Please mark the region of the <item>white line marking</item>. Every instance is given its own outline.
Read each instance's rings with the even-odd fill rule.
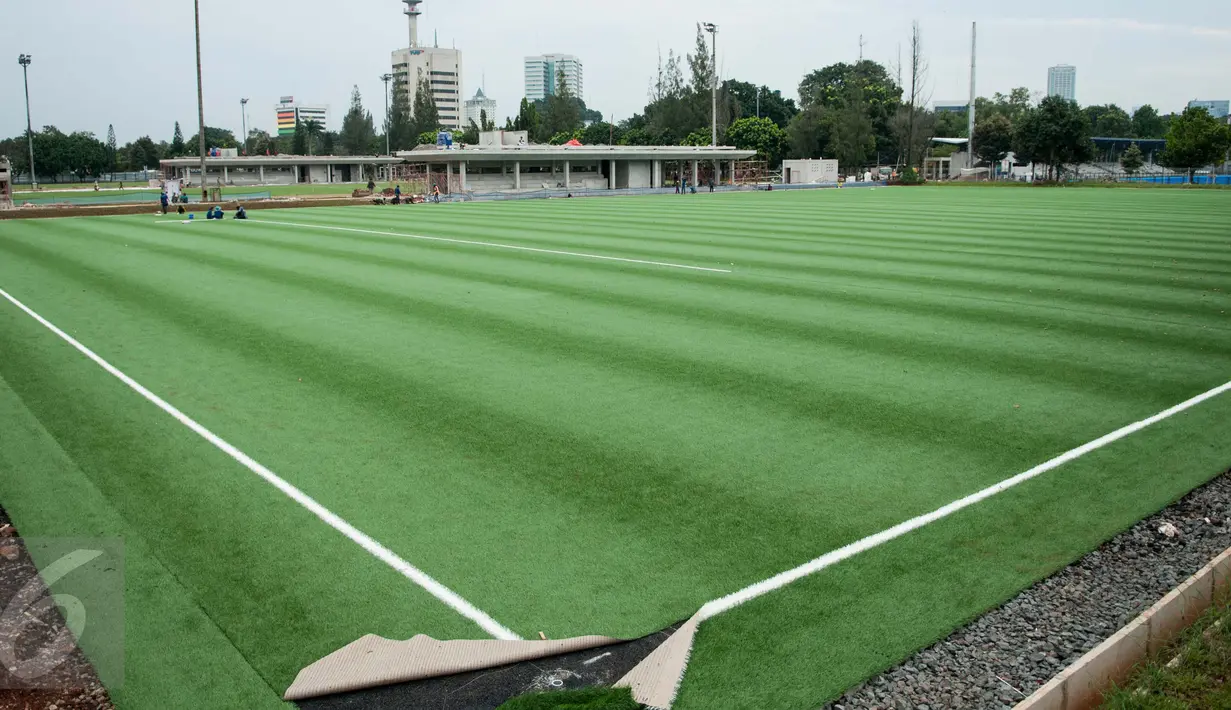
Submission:
[[[827,553],[804,564],[730,594],[708,602],[698,612],[699,620],[704,620],[866,551],[955,513],[1100,448],[1221,394],[1231,390],[1231,382],[1227,382],[1148,418],[1130,424],[1076,448],[1072,449],[1033,468],[925,514],[916,517]]]
[[[611,656],[613,654],[611,652],[607,652],[600,655],[587,660],[583,661],[583,665],[590,665],[602,659],[603,658]]]
[[[135,381],[78,341],[38,314],[4,290],[0,289],[2,296],[135,391],[288,496],[345,536],[459,613],[474,622],[493,637],[502,640],[520,640],[520,637],[466,600],[332,512],[303,492]]]
[[[476,246],[480,246],[549,254],[673,268],[716,273],[732,273],[732,270],[674,263],[593,254],[498,243],[421,235],[327,225],[308,224],[249,218],[248,222],[277,225],[371,234]]]

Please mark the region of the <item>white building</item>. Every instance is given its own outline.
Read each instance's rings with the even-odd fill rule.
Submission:
[[[311,105],[295,102],[293,96],[282,96],[279,104],[275,107],[277,135],[282,136],[294,135],[296,122],[305,122],[309,120],[314,120],[327,130],[329,118],[329,105]]]
[[[581,60],[574,55],[554,54],[541,55],[526,57],[524,61],[525,75],[525,97],[531,101],[540,100],[556,93],[558,71],[564,71],[566,85],[574,97],[582,97],[584,85],[583,78],[583,66]]]
[[[465,127],[469,126],[471,121],[482,130],[481,114],[485,111],[488,122],[496,123],[496,101],[486,96],[480,87],[474,97],[465,101],[463,121]]]
[[[1058,96],[1069,101],[1075,101],[1076,67],[1069,65],[1058,65],[1049,68],[1047,92],[1048,96]]]
[[[391,52],[391,61],[394,79],[407,90],[410,102],[414,102],[421,77],[428,78],[434,101],[443,126],[460,131],[464,126],[462,107],[463,86],[462,81],[462,52],[456,49],[420,46],[417,32],[418,17],[422,14],[418,7],[424,0],[402,0],[407,6],[404,12],[409,18],[409,47]]]

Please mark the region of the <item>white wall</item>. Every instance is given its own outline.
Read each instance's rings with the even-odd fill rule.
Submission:
[[[783,181],[788,182],[787,170],[790,169],[789,183],[794,184],[823,183],[838,182],[838,161],[834,159],[805,159],[803,160],[784,160],[782,165],[783,171]]]

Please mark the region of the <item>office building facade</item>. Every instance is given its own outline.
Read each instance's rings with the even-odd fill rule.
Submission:
[[[558,72],[563,72],[566,86],[574,97],[582,97],[584,86],[583,66],[581,60],[574,55],[554,54],[526,57],[524,61],[525,83],[525,97],[530,101],[540,100],[556,93]]]
[[[1052,96],[1058,96],[1069,101],[1076,101],[1075,87],[1076,83],[1076,67],[1069,65],[1058,65],[1049,68],[1048,75],[1047,95]]]
[[[324,129],[328,131],[329,113],[329,105],[309,105],[301,103],[296,103],[293,96],[282,96],[279,104],[275,107],[277,136],[294,135],[296,123],[315,119]]]
[[[1188,108],[1205,108],[1214,118],[1225,119],[1231,114],[1231,100],[1193,100],[1188,103]]]
[[[486,113],[487,120],[494,124],[496,120],[496,101],[486,96],[481,87],[472,98],[465,101],[464,106],[463,122],[465,127],[469,127],[471,121],[483,131],[481,119],[483,113]]]

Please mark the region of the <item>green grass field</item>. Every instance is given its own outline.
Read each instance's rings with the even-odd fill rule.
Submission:
[[[1231,380],[1231,195],[1224,192],[893,188],[269,211],[242,222],[182,224],[146,216],[0,221],[0,287],[194,419],[517,634],[641,636],[688,617],[705,603],[974,492]],[[121,707],[272,706],[301,667],[368,632],[390,637],[485,638],[483,631],[129,388],[8,301],[0,300],[0,501],[26,536],[123,535],[127,550],[126,675],[114,694]],[[1216,397],[951,516],[713,618],[702,625],[676,708],[812,708],[949,631],[1231,466],[1231,394]]]

